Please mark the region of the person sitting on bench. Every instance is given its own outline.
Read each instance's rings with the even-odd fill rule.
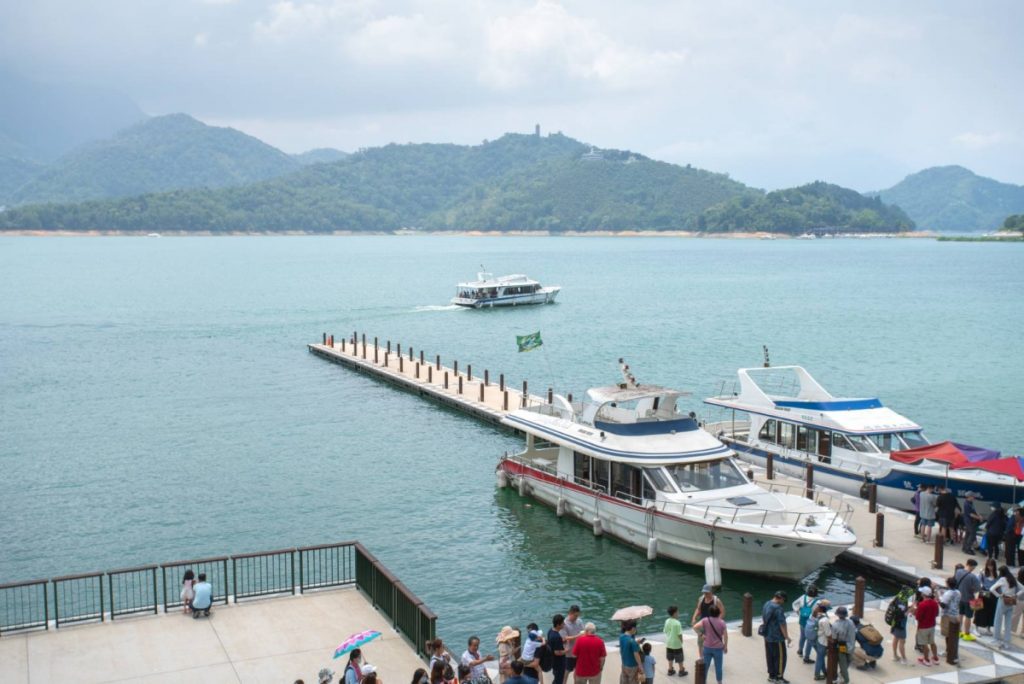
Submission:
[[[192,603],[192,613],[195,620],[202,613],[209,617],[213,599],[212,586],[207,580],[205,572],[198,575],[198,581],[193,588],[195,593]]]

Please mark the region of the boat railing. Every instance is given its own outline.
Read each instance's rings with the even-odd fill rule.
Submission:
[[[735,439],[741,437],[745,438],[749,434],[751,426],[751,421],[747,420],[738,420],[734,421],[730,420],[713,421],[705,420],[703,426],[706,431],[714,436],[725,435]]]
[[[837,522],[848,526],[853,510],[852,506],[844,503],[845,509],[837,510],[821,504],[826,510],[791,512],[747,507],[704,504],[683,504],[682,510],[677,513],[680,517],[690,516],[706,520],[712,518],[731,524],[749,524],[760,528],[769,527],[788,527],[795,532],[803,524],[809,527],[815,527],[821,518],[827,519],[829,523],[825,533],[829,534]],[[660,502],[660,509],[667,513],[668,502]]]

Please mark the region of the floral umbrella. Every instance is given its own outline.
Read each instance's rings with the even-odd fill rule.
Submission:
[[[335,649],[333,658],[338,658],[343,655],[381,636],[381,632],[374,630],[367,630],[350,636],[346,639]]]

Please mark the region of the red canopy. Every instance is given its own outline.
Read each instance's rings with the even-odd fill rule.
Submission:
[[[956,469],[962,469],[967,468],[984,470],[1001,474],[1013,476],[1018,481],[1024,481],[1024,460],[1020,457],[1008,457],[1003,459],[990,460],[973,463],[962,464],[953,466]]]
[[[979,465],[970,462],[965,454],[955,445],[949,441],[942,442],[921,447],[899,451],[893,451],[890,455],[891,459],[900,462],[910,464],[916,464],[925,459],[947,463],[954,467],[965,463],[974,466]]]

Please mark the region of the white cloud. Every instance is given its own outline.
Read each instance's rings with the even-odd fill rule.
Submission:
[[[280,0],[269,7],[269,17],[256,22],[253,27],[254,34],[258,38],[280,42],[305,35],[316,34],[339,23],[345,25],[368,18],[367,10],[371,3],[366,0],[333,0],[325,2],[313,0],[302,2],[296,2],[292,0]]]
[[[356,60],[364,64],[375,65],[395,65],[413,62],[435,62],[444,60],[456,53],[456,44],[444,27],[430,22],[421,13],[410,16],[393,15],[369,22],[356,31],[347,41],[347,52]]]
[[[952,138],[952,142],[969,150],[973,151],[985,149],[1007,141],[1007,136],[998,132],[992,132],[986,133],[969,131],[957,135]]]
[[[204,33],[197,33],[193,38],[193,43],[198,47],[204,47],[208,44],[209,38],[208,34]]]
[[[646,51],[621,44],[604,32],[596,21],[572,15],[560,4],[551,0],[538,0],[533,6],[514,14],[498,16],[488,22],[486,29],[486,41],[479,74],[480,82],[497,89],[513,89],[557,80],[561,77],[588,82],[598,82],[614,88],[642,87],[662,78],[685,62],[686,54],[682,51]]]

